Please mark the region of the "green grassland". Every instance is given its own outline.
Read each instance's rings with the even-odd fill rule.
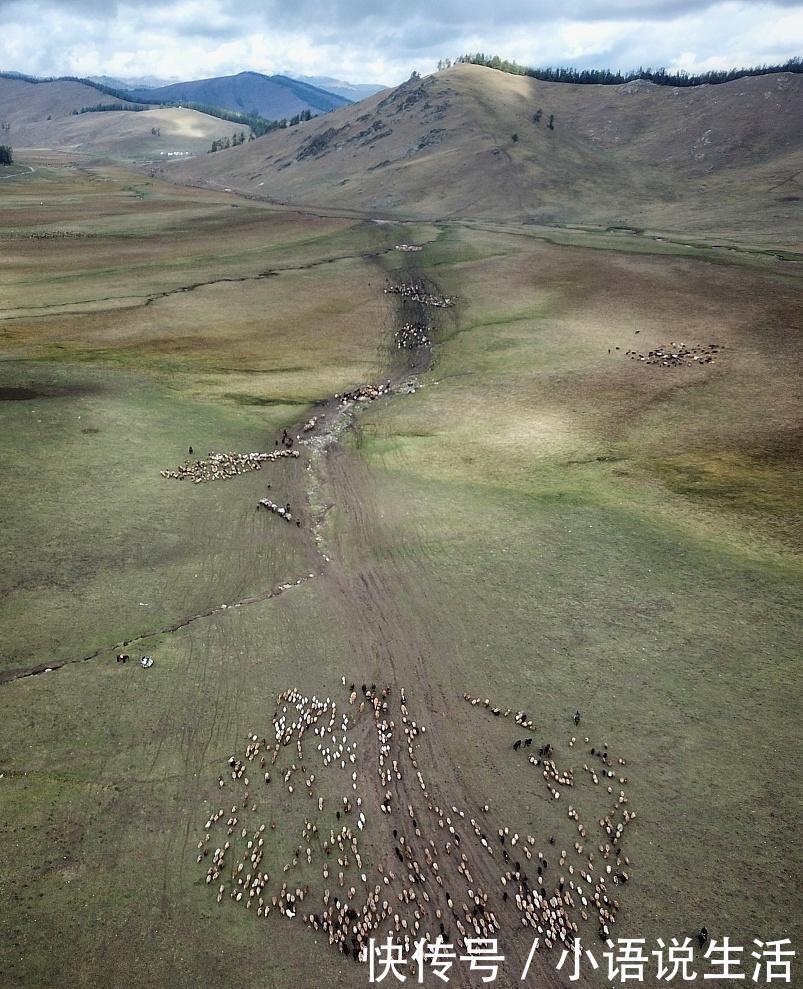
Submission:
[[[217,797],[217,776],[248,731],[268,732],[276,694],[292,684],[309,693],[335,694],[342,675],[404,686],[451,768],[442,783],[456,800],[488,801],[518,828],[572,842],[564,810],[546,799],[538,774],[507,756],[516,728],[464,703],[464,690],[532,713],[538,745],[551,740],[568,759],[567,737],[586,734],[627,759],[633,824],[618,936],[683,937],[705,925],[718,936],[800,939],[799,762],[800,479],[795,367],[802,301],[796,268],[705,258],[644,238],[563,232],[560,246],[528,232],[450,224],[381,224],[281,209],[220,194],[178,189],[116,169],[53,169],[0,188],[0,396],[37,395],[0,403],[1,672],[100,653],[47,674],[0,683],[0,971],[7,986],[261,986],[366,985],[366,972],[332,952],[322,936],[281,918],[263,920],[215,899],[195,861],[197,837]],[[253,510],[268,481],[279,497],[300,491],[296,466],[284,461],[244,477],[199,486],[158,477],[194,451],[271,449],[277,433],[337,390],[383,377],[392,360],[393,311],[383,283],[411,262],[392,246],[401,241],[429,244],[412,263],[459,303],[436,322],[433,361],[414,395],[398,395],[363,410],[338,453],[317,463],[315,497],[329,507],[321,530],[336,582],[299,532]],[[114,663],[114,644],[264,591],[309,572],[317,576],[280,596],[214,614],[143,641],[157,662],[150,672]],[[720,359],[701,368],[648,368],[623,356],[671,340],[722,344]],[[301,826],[299,807],[284,798],[265,810],[277,827],[266,865],[278,871]],[[30,233],[61,230],[88,235],[32,240]]]

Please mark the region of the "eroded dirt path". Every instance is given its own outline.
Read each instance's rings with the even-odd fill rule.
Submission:
[[[518,985],[536,932],[522,932],[522,920],[512,895],[508,899],[501,876],[506,868],[497,844],[495,856],[483,851],[468,822],[474,819],[497,842],[497,829],[505,823],[485,813],[481,782],[468,779],[451,757],[437,729],[445,726],[439,717],[460,701],[445,689],[444,678],[432,674],[438,646],[410,603],[426,591],[426,583],[447,577],[421,546],[414,547],[418,568],[416,586],[393,554],[383,554],[381,564],[376,562],[376,547],[390,544],[394,537],[386,523],[371,470],[360,455],[341,442],[344,432],[359,425],[359,409],[333,400],[323,409],[315,429],[302,441],[310,450],[310,500],[323,503],[311,531],[322,560],[318,590],[330,599],[333,610],[346,618],[349,663],[344,667],[368,682],[390,688],[392,697],[404,696],[418,722],[436,728],[418,736],[416,756],[426,785],[409,770],[384,789],[376,780],[369,798],[373,850],[386,875],[399,866],[393,851],[400,844],[424,863],[427,834],[440,833],[434,808],[449,810],[457,805],[464,816],[457,822],[464,839],[449,854],[439,853],[441,884],[425,883],[433,908],[439,910],[455,938],[458,903],[469,899],[468,887],[488,891],[500,926],[499,949],[506,956],[496,984],[506,986]],[[390,374],[391,394],[417,388],[416,376],[432,365],[432,345],[415,347]],[[426,328],[428,339],[437,338],[438,328],[433,323],[434,308],[394,292],[396,333],[409,322]],[[563,985],[552,956],[535,953],[531,960],[526,983],[549,986]],[[450,974],[452,985],[473,986],[469,973],[455,965]],[[327,509],[336,506],[341,537],[329,530]],[[379,813],[388,792],[392,792],[392,814]],[[426,291],[438,297],[438,287],[429,281]],[[452,319],[452,314],[440,311],[440,319]],[[447,904],[453,896],[455,911]],[[470,869],[468,883],[463,868]]]

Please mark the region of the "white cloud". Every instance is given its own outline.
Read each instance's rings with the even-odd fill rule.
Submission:
[[[559,5],[543,0],[439,0],[388,0],[379,6],[374,0],[296,0],[291,4],[274,0],[163,0],[133,3],[86,0],[0,0],[0,67],[36,74],[120,75],[195,78],[246,70],[332,75],[354,80],[394,83],[406,78],[413,68],[429,72],[438,59],[480,49],[532,65],[575,64],[626,69],[644,65],[684,68],[688,71],[781,61],[803,50],[803,3],[780,0],[773,2],[710,2],[699,0],[569,0]]]

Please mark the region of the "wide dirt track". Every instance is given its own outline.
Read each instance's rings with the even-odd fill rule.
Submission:
[[[626,830],[629,881],[615,889],[621,906],[612,936],[683,938],[705,925],[716,938],[800,938],[799,773],[799,428],[795,392],[801,318],[800,259],[597,231],[392,222],[287,210],[207,191],[180,189],[122,170],[41,166],[0,188],[0,460],[5,466],[0,505],[5,537],[0,565],[0,828],[5,863],[0,875],[0,971],[7,986],[260,986],[367,985],[367,970],[326,944],[326,935],[276,913],[259,919],[207,885],[197,846],[221,797],[217,779],[253,733],[270,738],[277,694],[291,687],[335,701],[355,718],[367,823],[362,839],[367,871],[394,868],[392,826],[417,843],[403,806],[410,802],[424,836],[441,837],[426,803],[463,809],[495,837],[498,826],[532,836],[556,873],[561,848],[577,864],[568,802],[583,810],[593,848],[606,798],[583,777],[591,745],[608,747],[637,819]],[[429,792],[425,799],[412,772],[393,785],[398,816],[381,815],[370,722],[358,719],[340,679],[404,691],[411,716],[426,727],[415,753]],[[197,485],[160,478],[159,471],[211,450],[270,451],[282,431],[324,412],[299,456],[233,479]],[[314,802],[275,783],[258,807],[270,835],[263,865],[275,880],[323,888],[319,865],[282,874]],[[500,891],[501,858],[483,857],[463,834],[475,881],[496,898],[506,963],[498,984],[517,984],[532,938]],[[432,355],[396,350],[393,333],[416,312],[382,289],[417,276],[457,304],[431,316]],[[465,692],[532,717],[534,747],[552,743],[559,767],[574,767],[578,785],[552,800],[540,771],[511,745],[529,732],[462,699]],[[624,356],[679,341],[722,348],[712,364],[665,369]],[[364,383],[405,382],[417,385],[342,414],[331,396]],[[552,948],[535,961],[528,984],[568,984]],[[266,494],[300,515],[300,529],[254,507]],[[327,805],[346,792],[345,783],[315,767]],[[455,857],[441,856],[447,889],[459,884]],[[595,923],[580,932],[600,956]],[[134,663],[114,663],[122,641]],[[402,242],[425,246],[411,255],[393,248]],[[145,652],[156,659],[148,672],[135,662]]]

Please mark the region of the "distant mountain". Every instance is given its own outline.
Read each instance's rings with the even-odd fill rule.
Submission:
[[[169,85],[180,81],[175,78],[162,78],[154,76],[130,77],[113,77],[102,75],[86,77],[91,81],[113,89],[126,90],[135,89],[152,89]]]
[[[272,120],[292,117],[307,110],[315,115],[346,106],[351,100],[300,81],[281,75],[268,76],[254,72],[243,72],[236,75],[176,83],[155,88],[141,87],[127,90],[132,99],[160,100],[167,102],[186,102],[220,107],[238,112],[253,114]]]
[[[353,83],[326,76],[299,76],[293,78],[344,98],[352,102],[357,102],[388,88],[384,85],[361,83]]]

